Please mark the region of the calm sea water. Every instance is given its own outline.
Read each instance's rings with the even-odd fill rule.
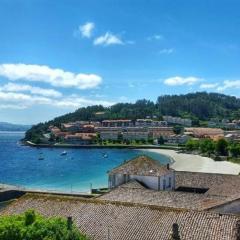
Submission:
[[[145,152],[141,150],[119,149],[61,149],[39,148],[41,149],[21,145],[19,141],[24,135],[24,133],[8,132],[0,132],[0,183],[4,183],[22,186],[28,188],[34,188],[48,190],[64,191],[68,192],[73,191],[85,192],[89,191],[91,183],[93,188],[106,187],[108,183],[107,178],[107,171],[117,166],[125,160],[128,160],[140,154],[146,154],[154,158],[159,160],[164,164],[170,161],[166,156],[154,153]],[[67,151],[67,155],[61,157],[61,153],[65,150]],[[103,158],[103,153],[107,153],[108,158]],[[39,156],[43,156],[45,160],[38,160]]]

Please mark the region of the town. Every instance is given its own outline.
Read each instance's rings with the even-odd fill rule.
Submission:
[[[240,139],[240,121],[236,120],[231,121],[223,119],[221,122],[213,122],[213,120],[209,121],[207,127],[192,127],[192,121],[189,119],[184,119],[179,117],[163,116],[163,120],[159,121],[150,118],[142,119],[137,119],[136,121],[119,119],[115,120],[91,121],[81,121],[62,123],[58,126],[49,125],[48,132],[44,133],[38,143],[58,143],[74,145],[84,145],[99,144],[103,145],[112,144],[131,144],[135,145],[140,144],[144,145],[151,144],[157,145],[162,143],[173,145],[184,144],[191,138],[198,139],[209,138],[213,140],[224,138],[228,140],[239,141]]]

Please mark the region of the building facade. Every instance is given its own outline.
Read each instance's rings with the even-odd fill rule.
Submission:
[[[173,169],[170,169],[169,165],[165,166],[160,164],[160,162],[152,159],[146,156],[140,156],[127,162],[114,169],[108,173],[109,177],[109,188],[111,189],[117,187],[130,181],[135,180],[147,187],[147,188],[155,190],[171,190],[175,189],[175,173]]]

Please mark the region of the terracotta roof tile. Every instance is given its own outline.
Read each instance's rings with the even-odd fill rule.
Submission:
[[[167,166],[163,165],[158,161],[151,158],[147,156],[139,156],[135,158],[126,162],[110,171],[109,174],[125,174],[132,175],[151,176],[162,176],[167,174],[171,171],[173,171],[172,169],[168,169]]]
[[[33,209],[46,216],[64,216],[62,217],[72,216],[74,221],[79,229],[86,234],[92,239],[103,240],[109,239],[116,240],[167,240],[171,239],[172,225],[176,222],[179,226],[179,231],[181,239],[188,240],[218,240],[222,239],[227,240],[237,239],[236,235],[238,223],[240,219],[239,217],[230,215],[220,215],[215,213],[179,210],[152,206],[142,206],[141,204],[117,203],[99,200],[88,200],[61,198],[62,197],[37,196],[32,194],[21,198],[7,208],[2,214],[16,214],[21,213],[29,209]]]

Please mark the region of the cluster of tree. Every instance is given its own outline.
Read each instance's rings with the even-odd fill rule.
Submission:
[[[240,156],[240,143],[233,142],[229,142],[224,139],[219,139],[218,141],[214,141],[210,139],[197,140],[191,139],[186,143],[186,149],[189,151],[200,151],[201,153],[208,154],[209,156],[212,154],[214,154],[218,156],[228,156],[236,158]]]
[[[190,118],[195,121],[200,120],[208,120],[211,118],[217,118],[221,119],[226,118],[240,118],[240,99],[234,97],[216,93],[196,92],[198,93],[191,93],[184,95],[167,95],[158,97],[157,103],[159,111],[164,115],[180,116],[183,117]]]
[[[42,216],[37,214],[32,210],[28,210],[25,214],[9,216],[0,216],[0,239],[3,240],[85,240],[89,239],[84,234],[80,233],[76,227],[72,223],[71,219],[66,220],[61,218],[51,217],[53,218],[46,218]]]
[[[84,120],[89,121],[101,121],[104,119],[130,119],[134,121],[139,118],[154,117],[159,120],[162,120],[162,116],[167,115],[192,119],[195,126],[199,125],[199,120],[205,121],[213,118],[217,118],[221,119],[226,118],[232,119],[236,118],[240,118],[240,99],[230,96],[214,93],[199,92],[185,95],[167,95],[158,97],[157,102],[155,103],[145,99],[136,101],[135,103],[119,103],[109,107],[97,106],[92,106],[80,108],[74,112],[56,118],[50,121],[36,125],[26,132],[25,140],[30,140],[39,141],[42,132],[43,132],[51,125],[60,126],[61,123]]]

